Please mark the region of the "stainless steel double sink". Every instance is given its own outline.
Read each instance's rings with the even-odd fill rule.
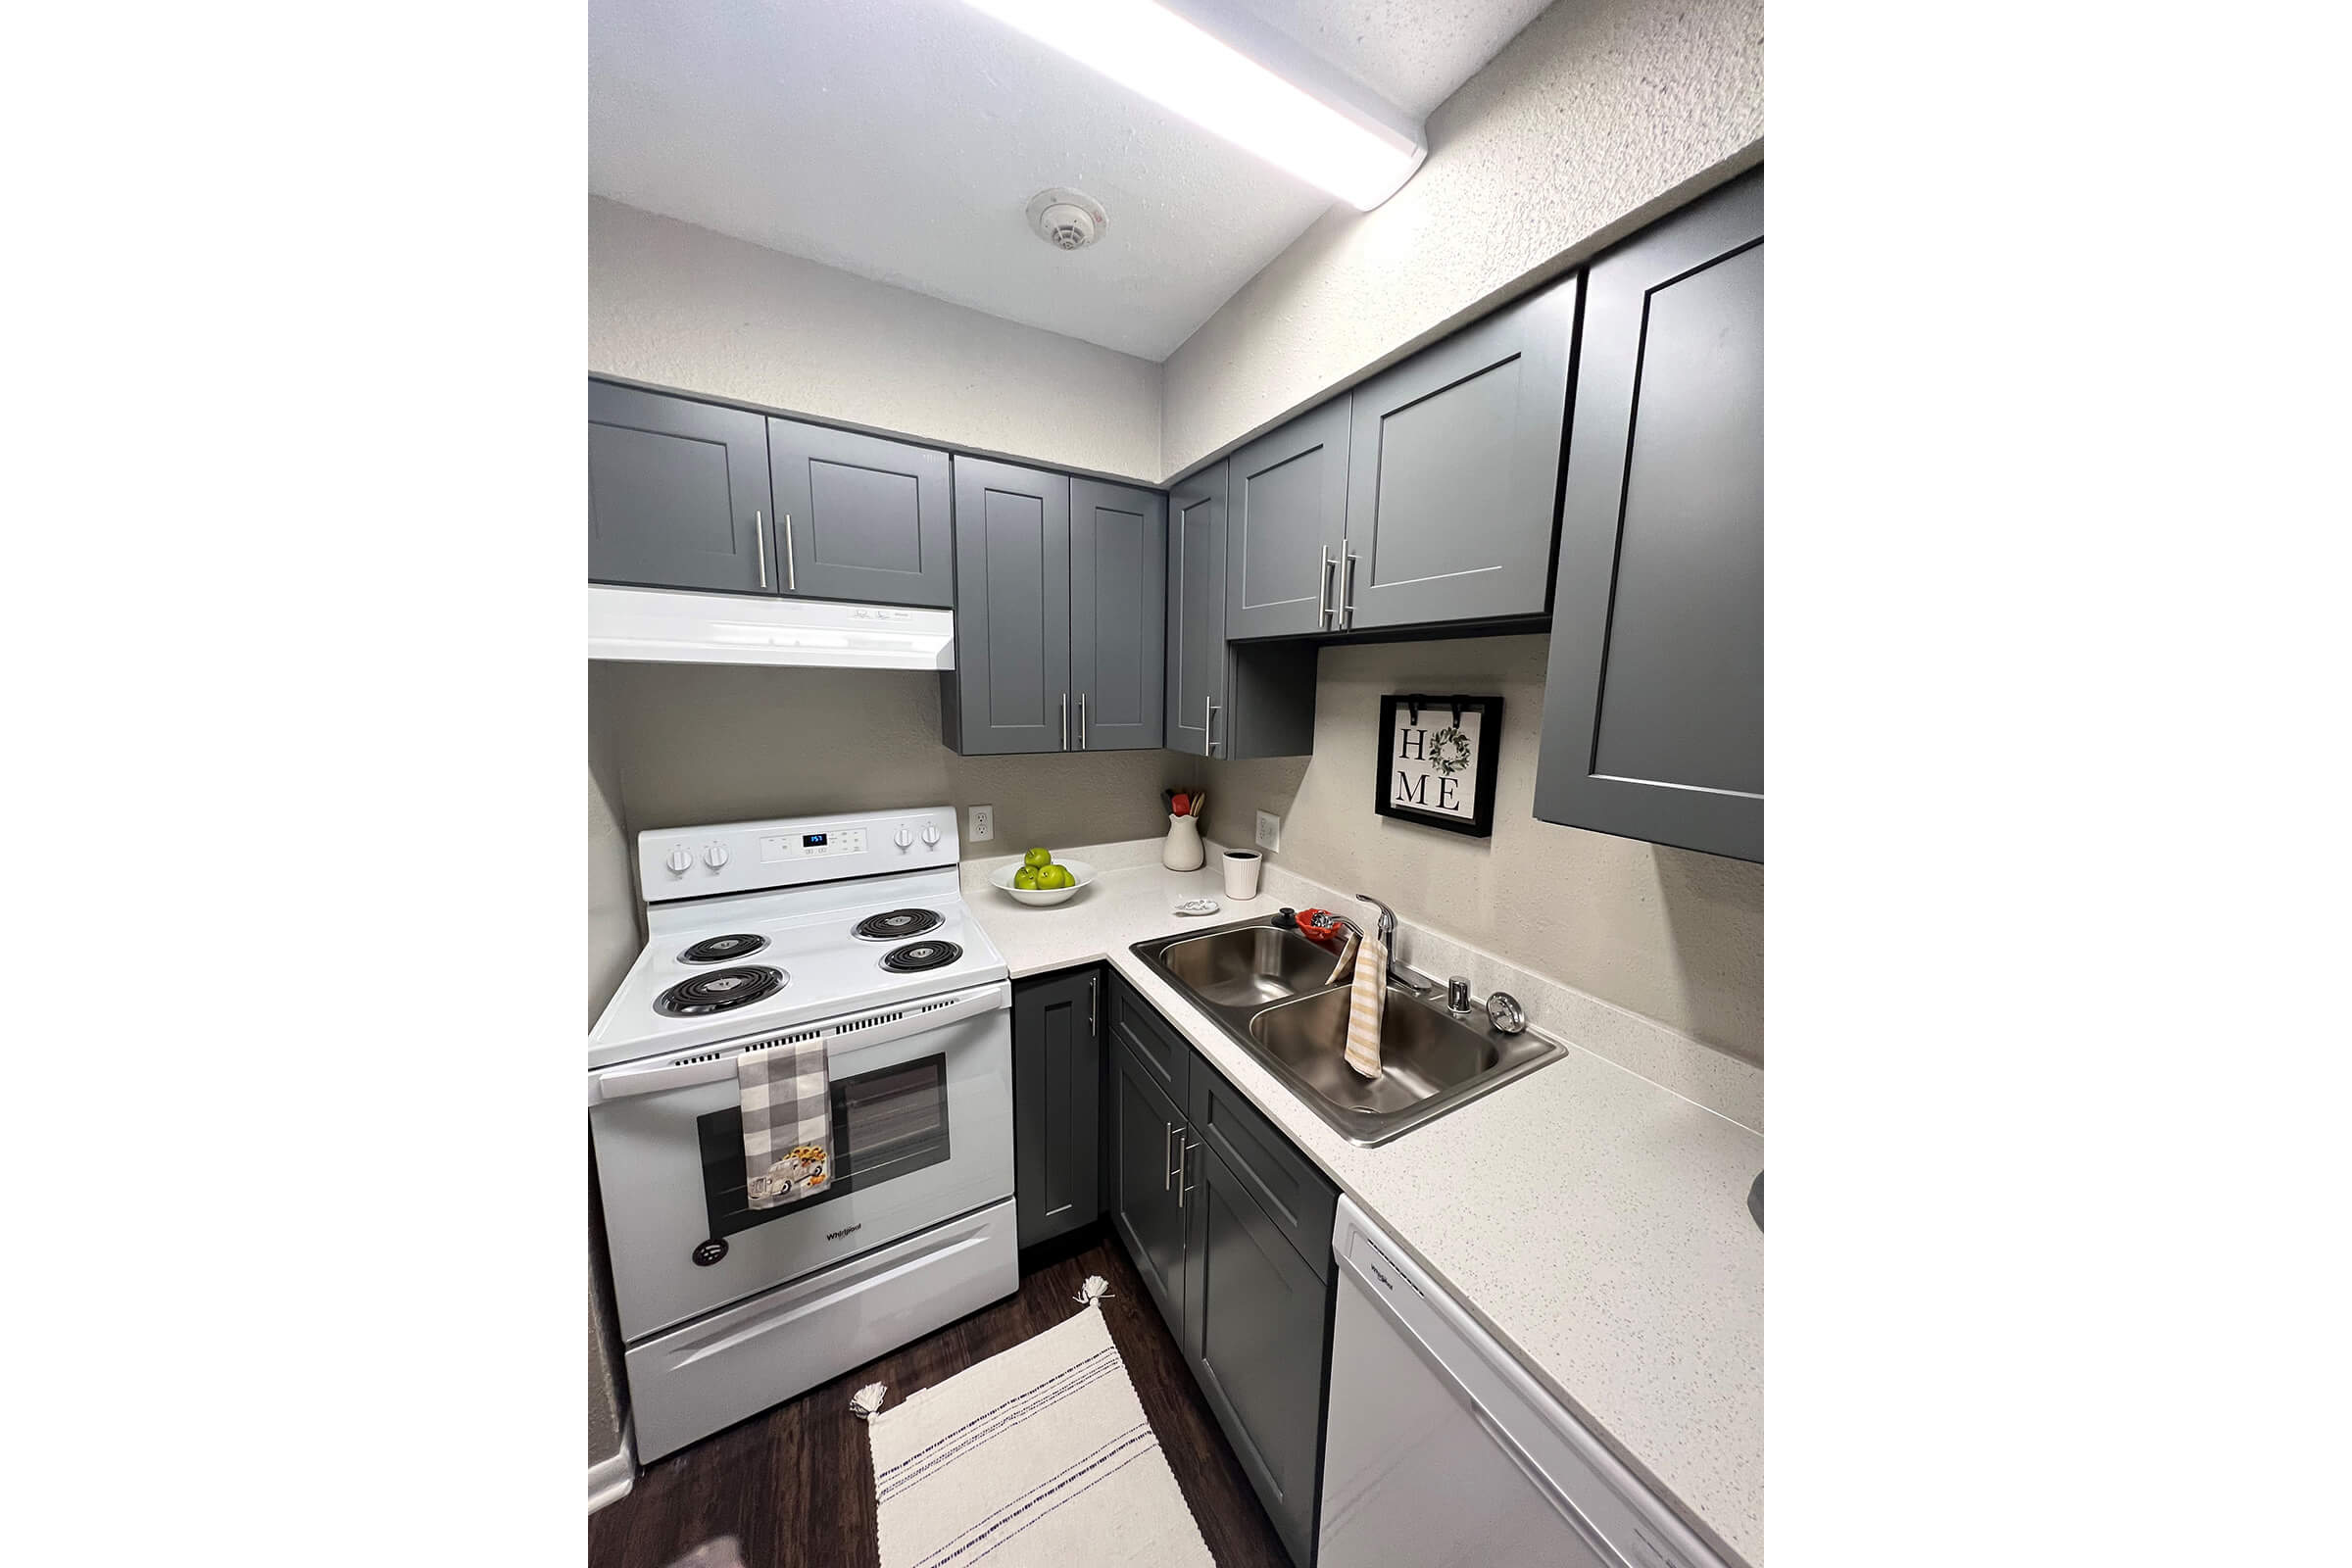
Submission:
[[[1349,1009],[1348,976],[1331,984],[1335,956],[1272,915],[1191,934],[1135,943],[1130,950],[1298,1095],[1305,1104],[1349,1142],[1368,1147],[1387,1142],[1563,1054],[1563,1048],[1528,1034],[1506,1035],[1488,1027],[1483,1011],[1461,1017],[1394,984],[1386,992],[1379,1080],[1366,1080],[1345,1064],[1344,1048]]]

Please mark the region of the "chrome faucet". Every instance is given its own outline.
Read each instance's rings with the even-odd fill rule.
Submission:
[[[1389,984],[1405,990],[1416,997],[1427,998],[1437,989],[1434,981],[1398,961],[1396,957],[1393,945],[1396,922],[1393,911],[1379,900],[1359,893],[1352,897],[1371,905],[1380,912],[1376,927],[1378,939],[1390,952],[1387,980]]]

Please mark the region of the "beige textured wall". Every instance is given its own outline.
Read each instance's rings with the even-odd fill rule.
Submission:
[[[601,198],[589,204],[589,370],[1058,466],[1159,483],[1160,369],[1150,362],[872,281]]]
[[[1701,190],[1762,160],[1764,14],[1761,0],[1558,0],[1429,118],[1430,159],[1400,192],[1369,215],[1337,206],[1250,281],[1166,361],[1161,457],[1171,477],[1605,246]]]
[[[1324,648],[1320,655],[1313,758],[1210,764],[1209,836],[1234,845],[1250,843],[1258,808],[1283,814],[1282,849],[1272,859],[1328,885],[1380,897],[1406,918],[1642,1014],[1747,1060],[1762,1061],[1762,866],[1539,822],[1531,812],[1548,642],[1542,634],[1453,641]],[[1493,837],[1478,839],[1382,817],[1371,808],[1380,696],[1411,690],[1500,694],[1505,709]]]
[[[603,706],[595,700],[603,664],[589,662],[588,918],[588,1005],[590,1026],[627,971],[643,942],[637,914],[632,857],[620,808],[620,780],[612,728]]]
[[[956,756],[940,739],[938,675],[915,672],[616,663],[601,665],[590,699],[612,727],[627,830],[778,816],[941,805],[994,804],[998,809],[997,838],[973,854],[1008,853],[1036,844],[1053,848],[1165,834],[1159,789],[1199,778],[1204,763],[1161,751],[984,758]]]

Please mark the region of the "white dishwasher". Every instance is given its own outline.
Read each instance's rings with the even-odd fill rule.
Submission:
[[[1319,1568],[1556,1565],[1560,1568],[1724,1568],[1716,1555],[1389,1239],[1345,1195],[1339,1200],[1333,1240],[1339,1272],[1318,1559]]]

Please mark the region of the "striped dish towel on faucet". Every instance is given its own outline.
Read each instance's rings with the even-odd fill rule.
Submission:
[[[737,1064],[749,1207],[756,1210],[779,1207],[810,1198],[825,1190],[830,1180],[830,1108],[826,1039],[819,1035],[739,1054]]]
[[[1387,944],[1376,934],[1362,935],[1353,943],[1355,958],[1345,1046],[1345,1061],[1354,1072],[1368,1079],[1378,1080],[1382,1074],[1380,1044],[1389,952]]]

